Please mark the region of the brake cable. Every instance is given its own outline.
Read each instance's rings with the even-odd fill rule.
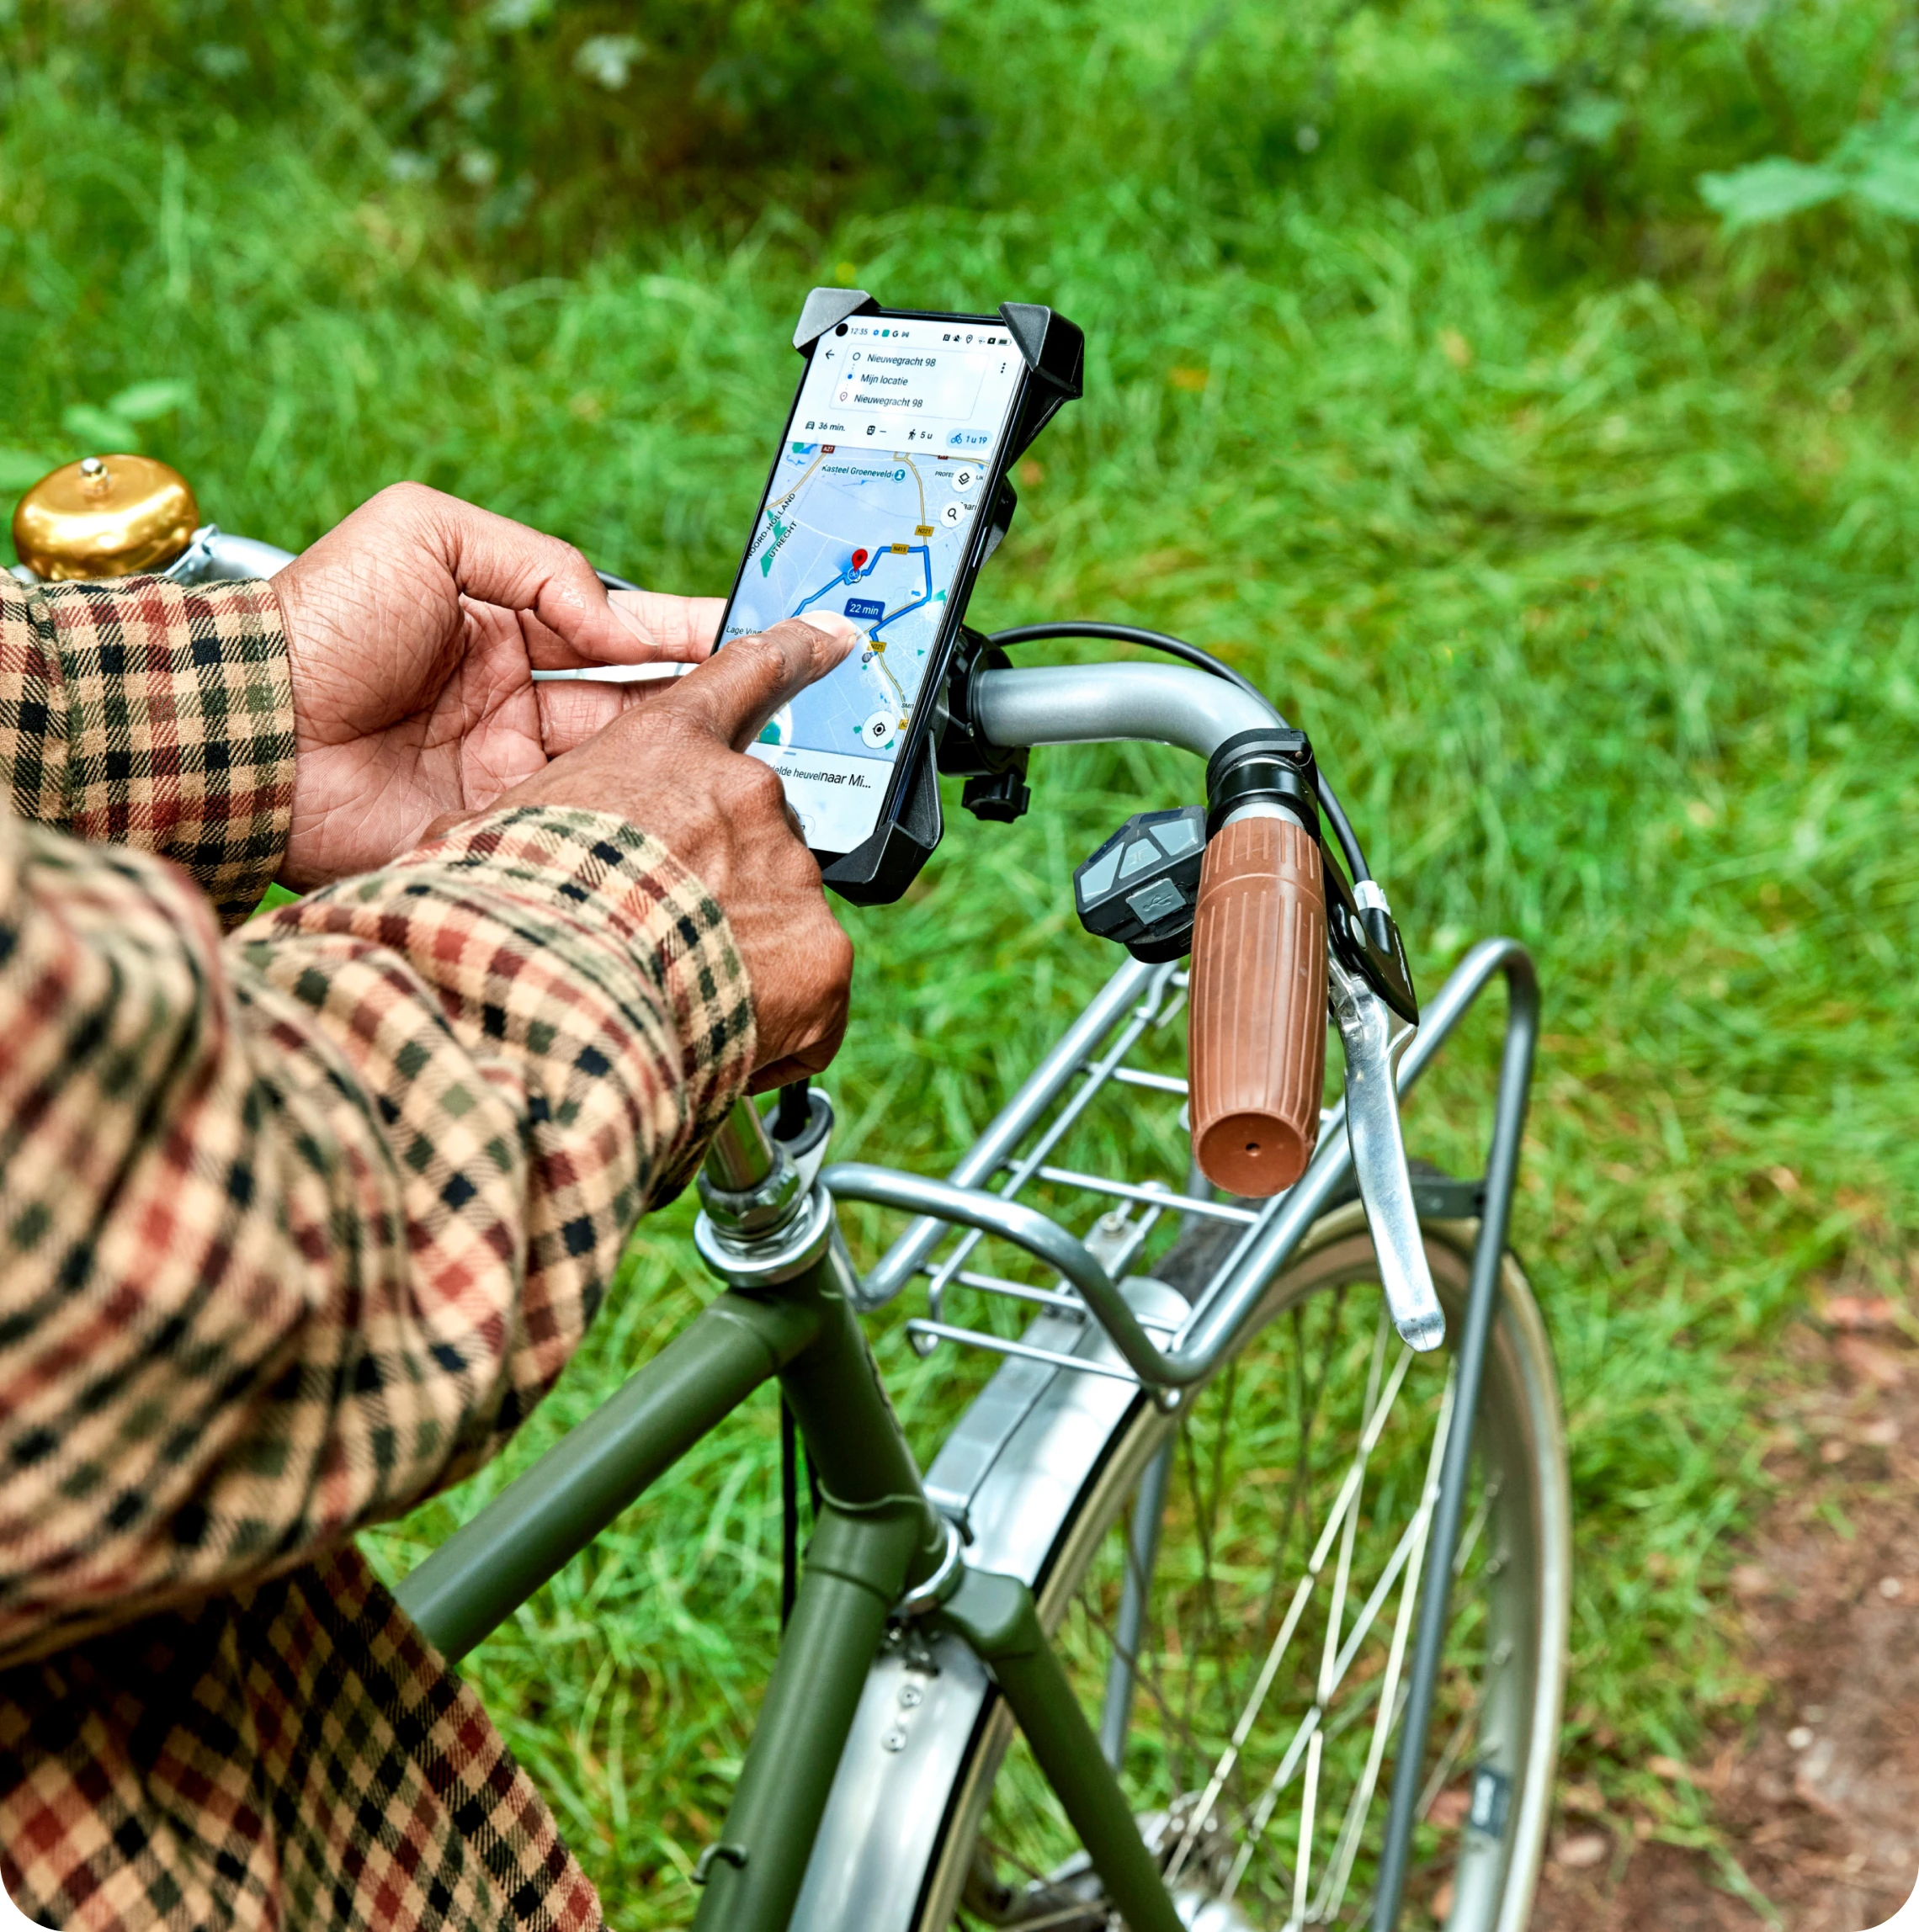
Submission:
[[[1076,638],[1130,644],[1173,656],[1223,679],[1270,708],[1271,701],[1241,673],[1198,645],[1167,634],[1128,624],[1089,620],[1068,620],[1010,628],[991,634],[987,643],[1000,647],[1049,640]],[[1314,786],[1316,799],[1336,836],[1354,886],[1371,877],[1358,838],[1322,768],[1316,764]]]

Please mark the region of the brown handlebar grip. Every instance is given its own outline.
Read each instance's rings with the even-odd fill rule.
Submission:
[[[1208,1181],[1241,1197],[1268,1197],[1293,1184],[1305,1170],[1316,1144],[1324,1073],[1327,1016],[1326,920],[1320,848],[1313,838],[1289,815],[1246,819],[1222,828],[1205,847],[1196,907],[1190,958],[1189,1115],[1194,1156]]]

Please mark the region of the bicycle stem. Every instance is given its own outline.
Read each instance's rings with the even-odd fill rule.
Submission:
[[[747,1193],[759,1187],[774,1175],[777,1151],[758,1108],[748,1096],[737,1096],[709,1145],[704,1167],[713,1185],[728,1193]]]

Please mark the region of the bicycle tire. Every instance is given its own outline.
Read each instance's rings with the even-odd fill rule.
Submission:
[[[1489,1512],[1488,1551],[1497,1553],[1496,1615],[1519,1667],[1498,1669],[1475,1781],[1475,1802],[1485,1770],[1505,1781],[1497,1833],[1462,1826],[1457,1834],[1449,1932],[1520,1932],[1528,1920],[1549,1821],[1563,1685],[1571,1565],[1570,1502],[1556,1381],[1544,1326],[1522,1268],[1508,1255],[1475,1435],[1475,1463],[1482,1486],[1496,1468],[1501,1476]],[[1114,1428],[1035,1582],[1043,1622],[1056,1629],[1169,1430],[1167,1419],[1139,1399]],[[1004,1706],[989,1693],[947,1800],[911,1923],[917,1932],[941,1932],[955,1923],[983,1817],[1004,1767],[1013,1728]],[[1296,1260],[1270,1287],[1245,1346],[1314,1295],[1364,1281],[1377,1266],[1357,1208],[1329,1215]],[[1464,1223],[1422,1223],[1451,1333],[1460,1327],[1474,1229]],[[1205,1279],[1208,1238],[1176,1248],[1154,1271],[1158,1279],[1183,1287],[1183,1267]],[[1384,1781],[1372,1808],[1384,1817]],[[1243,1914],[1221,1923],[1262,1924]]]

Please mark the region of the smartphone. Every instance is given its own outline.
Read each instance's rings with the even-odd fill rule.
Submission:
[[[972,582],[990,547],[993,512],[1032,373],[1003,316],[880,310],[868,305],[815,338],[720,626],[720,644],[811,613],[843,613],[859,626],[860,643],[837,668],[781,709],[750,749],[779,773],[807,842],[824,867],[860,847],[893,817],[944,684]]]

